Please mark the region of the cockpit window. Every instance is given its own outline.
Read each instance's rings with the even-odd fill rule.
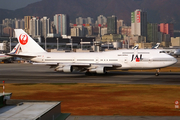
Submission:
[[[160,53],[167,53],[164,51],[160,51]]]

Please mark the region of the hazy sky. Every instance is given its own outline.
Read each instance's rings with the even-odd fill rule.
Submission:
[[[37,2],[38,1],[42,1],[40,0],[0,0],[0,8],[4,9],[13,10],[24,7],[31,3]]]

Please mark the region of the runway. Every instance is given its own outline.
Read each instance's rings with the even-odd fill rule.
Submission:
[[[34,65],[25,63],[21,64],[17,63],[11,63],[9,64],[0,64],[0,77],[1,81],[5,81],[7,83],[105,83],[126,84],[154,84],[175,85],[180,85],[180,73],[176,72],[162,72],[161,71],[160,76],[155,76],[155,71],[153,72],[127,72],[129,71],[123,72],[111,72],[106,75],[102,74],[99,74],[95,76],[87,76],[83,73],[62,73],[53,71],[53,69],[49,69],[49,66],[39,65]]]

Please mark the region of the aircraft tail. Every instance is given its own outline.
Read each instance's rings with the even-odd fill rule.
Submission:
[[[43,48],[30,37],[24,30],[20,29],[15,29],[15,34],[20,44],[20,46],[22,50],[22,52],[31,53],[46,52]]]
[[[138,49],[139,47],[139,45],[137,44],[132,48],[134,49]]]
[[[161,44],[159,43],[156,44],[156,45],[151,48],[154,49],[158,49],[159,45]]]
[[[20,49],[20,44],[18,43],[13,49],[10,53],[11,54],[18,54]]]

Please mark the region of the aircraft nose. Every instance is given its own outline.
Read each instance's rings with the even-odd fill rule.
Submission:
[[[173,64],[177,63],[179,61],[177,59],[173,57],[172,62],[173,60]]]

